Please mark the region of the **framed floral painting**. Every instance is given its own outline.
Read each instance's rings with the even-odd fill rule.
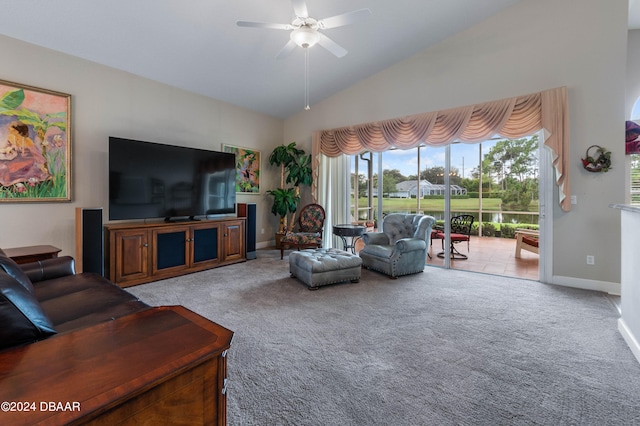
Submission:
[[[71,201],[71,95],[0,80],[0,202]]]
[[[261,155],[259,151],[252,149],[223,144],[222,147],[223,152],[227,152],[234,153],[236,157],[236,192],[243,194],[260,194],[260,167]]]

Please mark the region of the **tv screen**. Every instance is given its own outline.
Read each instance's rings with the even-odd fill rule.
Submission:
[[[109,141],[109,220],[117,220],[158,218],[188,218],[193,219],[197,216],[214,215],[234,213],[236,200],[235,185],[235,154],[208,150],[176,146],[111,137]]]

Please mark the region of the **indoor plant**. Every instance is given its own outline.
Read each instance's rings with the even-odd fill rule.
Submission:
[[[273,214],[280,217],[280,226],[276,238],[276,242],[278,246],[278,234],[282,235],[292,230],[295,222],[295,214],[300,197],[300,185],[311,185],[312,181],[311,156],[305,154],[304,150],[300,149],[296,147],[296,142],[292,142],[287,145],[281,145],[275,148],[269,157],[269,164],[280,167],[281,174],[280,187],[266,192],[274,197],[273,205],[271,210]],[[289,188],[284,185],[291,185]]]

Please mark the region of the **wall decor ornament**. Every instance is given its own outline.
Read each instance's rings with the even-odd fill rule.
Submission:
[[[236,192],[243,194],[260,194],[260,166],[261,156],[260,151],[252,149],[244,148],[225,144],[221,144],[223,152],[227,152],[234,153],[236,157]]]
[[[636,154],[640,154],[640,139],[639,141],[640,133],[640,125],[639,125],[633,121],[626,121],[625,131],[626,135],[625,146],[625,155]]]
[[[611,152],[605,148],[597,145],[592,145],[587,149],[586,154],[586,158],[582,159],[584,169],[590,172],[607,172],[611,167]]]
[[[0,202],[50,202],[71,201],[71,95],[0,80]]]

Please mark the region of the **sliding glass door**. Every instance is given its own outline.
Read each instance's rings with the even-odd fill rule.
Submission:
[[[433,239],[427,264],[462,269],[478,268],[484,263],[481,256],[493,251],[503,250],[508,259],[496,262],[496,267],[507,262],[514,262],[515,243],[514,234],[519,227],[537,229],[539,224],[538,136],[514,140],[492,140],[474,144],[456,143],[441,147],[425,146],[408,150],[391,150],[380,153],[367,153],[352,157],[351,166],[352,179],[351,205],[352,217],[376,227],[387,213],[398,212],[427,214],[436,217],[436,227],[443,232]],[[452,218],[467,214],[473,217],[469,242],[454,243],[454,249],[464,255],[452,261],[449,256],[451,251],[450,231]],[[535,274],[526,277],[537,279],[537,256],[535,260]],[[465,256],[471,256],[469,263],[460,259]],[[485,247],[491,242],[495,243],[494,249]]]

